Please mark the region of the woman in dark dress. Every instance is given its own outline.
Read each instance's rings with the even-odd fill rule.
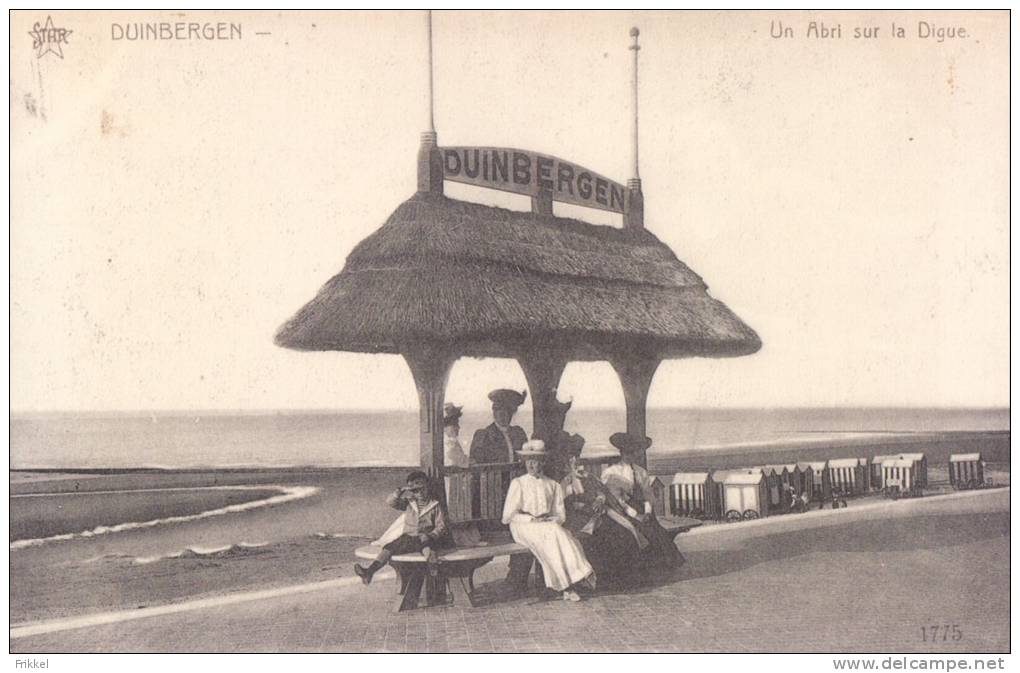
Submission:
[[[564,489],[567,514],[565,527],[578,538],[600,582],[614,583],[628,579],[628,572],[650,543],[625,516],[622,506],[597,477],[588,472],[579,459],[585,439],[575,433],[566,444],[569,472],[561,482]]]

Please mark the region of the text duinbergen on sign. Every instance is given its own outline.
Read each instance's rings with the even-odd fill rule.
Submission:
[[[543,194],[550,195],[553,200],[621,213],[625,212],[625,189],[623,185],[573,163],[551,156],[517,149],[482,147],[440,147],[443,159],[444,179],[537,197]]]

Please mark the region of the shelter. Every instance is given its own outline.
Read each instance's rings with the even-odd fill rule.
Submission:
[[[702,515],[719,518],[715,484],[708,472],[677,472],[674,476],[670,486],[670,512],[675,515],[687,515],[701,513]]]
[[[643,195],[637,165],[636,115],[633,139],[633,176],[625,186],[580,166],[547,155],[512,148],[440,147],[433,123],[430,73],[428,129],[419,144],[417,192],[397,206],[380,228],[352,249],[342,270],[327,281],[316,295],[277,331],[277,345],[301,351],[338,351],[401,355],[410,369],[419,395],[419,463],[434,479],[469,482],[484,492],[467,494],[464,483],[447,483],[473,517],[497,518],[503,490],[516,469],[512,464],[446,470],[444,463],[442,423],[445,386],[454,361],[462,357],[515,358],[527,381],[533,407],[533,436],[548,441],[561,429],[555,426],[555,391],[569,361],[608,361],[616,371],[625,395],[627,433],[644,437],[646,433],[646,398],[655,372],[664,358],[733,357],[754,353],[762,346],[758,336],[727,307],[709,295],[707,283],[645,227]],[[443,194],[446,179],[531,196],[531,212],[522,212],[451,199]],[[553,215],[554,200],[621,213],[624,227],[601,226]],[[637,32],[634,28],[635,108],[636,113]]]
[[[952,454],[949,458],[949,474],[950,484],[955,488],[972,488],[984,484],[984,463],[980,453],[969,453],[965,454]]]

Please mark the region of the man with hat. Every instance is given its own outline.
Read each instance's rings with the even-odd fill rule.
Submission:
[[[545,583],[548,588],[562,593],[564,600],[575,602],[581,599],[574,588],[585,581],[594,588],[595,575],[580,544],[562,525],[566,519],[563,487],[543,474],[543,467],[546,456],[545,445],[542,440],[532,440],[525,443],[518,453],[525,465],[527,473],[511,481],[502,513],[502,522],[509,525],[514,541],[528,548],[542,566]]]
[[[490,392],[488,396],[492,403],[494,422],[488,426],[475,432],[470,449],[470,461],[475,464],[492,463],[507,463],[515,461],[515,454],[527,440],[527,436],[522,427],[511,425],[513,415],[526,398],[526,391],[519,392],[507,389],[500,389]]]
[[[602,474],[602,481],[613,495],[624,505],[625,513],[649,542],[648,546],[642,550],[641,559],[659,565],[680,566],[686,561],[673,542],[673,537],[658,523],[653,512],[654,494],[652,490],[652,479],[644,468],[636,462],[639,456],[651,446],[652,440],[646,437],[639,437],[620,432],[612,434],[609,442],[621,452],[621,463],[606,468]]]
[[[444,417],[443,421],[444,435],[444,464],[449,467],[467,467],[469,462],[459,439],[460,426],[459,421],[462,415],[462,407],[456,406],[448,402],[444,406]]]

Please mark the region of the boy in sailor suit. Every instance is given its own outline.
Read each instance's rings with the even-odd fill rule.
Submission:
[[[391,556],[419,552],[428,560],[430,574],[436,575],[436,560],[435,549],[449,545],[449,531],[443,506],[439,501],[431,497],[428,491],[428,479],[426,474],[416,470],[407,477],[407,485],[398,489],[386,498],[387,505],[403,512],[379,539],[371,543],[382,548],[378,556],[367,568],[356,564],[355,571],[365,585],[370,584],[373,574],[387,564]]]

